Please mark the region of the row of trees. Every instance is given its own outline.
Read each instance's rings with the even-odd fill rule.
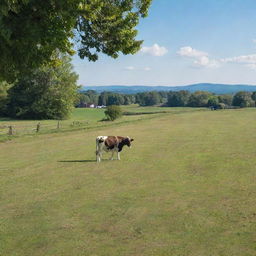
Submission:
[[[82,105],[85,103],[92,103],[96,105],[103,105],[107,106],[116,105],[121,105],[138,104],[141,106],[151,106],[156,105],[174,107],[202,107],[229,108],[233,106],[238,107],[255,107],[256,103],[256,92],[239,92],[233,95],[217,95],[203,91],[199,91],[192,93],[187,91],[167,92],[150,92],[138,93],[133,95],[108,92],[103,92],[99,94],[96,91],[90,90],[78,93],[79,89],[77,85],[77,75],[74,71],[70,61],[70,57],[62,56],[59,60],[59,64],[54,68],[47,66],[42,66],[28,75],[24,76],[11,85],[5,82],[0,83],[0,115],[17,118],[34,119],[64,119],[68,117],[73,107]]]
[[[254,107],[256,100],[256,92],[239,92],[233,95],[229,94],[223,95],[216,95],[212,93],[204,91],[199,91],[192,93],[183,90],[175,92],[170,90],[169,92],[163,91],[157,92],[157,91],[138,93],[133,95],[125,94],[121,94],[109,92],[103,92],[99,94],[92,90],[88,90],[80,93],[79,100],[77,105],[84,103],[92,103],[98,105],[127,105],[136,103],[141,106],[145,106],[162,105],[172,107],[204,107],[227,108],[232,106],[239,107]]]
[[[103,105],[107,106],[112,105],[128,105],[136,103],[136,99],[135,95],[123,94],[108,92],[103,92],[100,94],[93,90],[88,90],[84,92],[80,92],[78,101],[76,105],[77,106],[82,106],[86,103],[91,103],[97,105]]]
[[[156,91],[148,92],[133,94],[124,94],[109,92],[103,92],[99,94],[96,91],[92,90],[86,90],[88,91],[80,92],[79,97],[79,99],[77,103],[77,106],[81,106],[85,103],[92,103],[98,105],[103,105],[107,106],[112,105],[123,105],[138,104],[141,106],[149,106],[162,104],[167,102],[168,94],[168,92],[158,92]]]
[[[237,93],[233,95],[229,94],[223,95],[216,95],[212,93],[203,91],[199,91],[192,93],[187,92],[189,91],[180,91],[176,92],[168,92],[168,100],[166,105],[172,107],[186,106],[193,107],[205,107],[224,108],[228,108],[233,106],[236,107],[256,107],[256,92],[248,92],[242,91]]]

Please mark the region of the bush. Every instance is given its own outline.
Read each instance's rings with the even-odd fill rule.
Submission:
[[[226,104],[222,103],[218,103],[217,106],[218,109],[223,109],[227,108]]]
[[[120,106],[114,105],[109,105],[111,106],[107,106],[107,108],[105,112],[104,112],[108,120],[114,121],[116,119],[121,117],[122,115],[122,111]]]

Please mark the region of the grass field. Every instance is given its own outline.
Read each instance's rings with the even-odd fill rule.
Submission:
[[[20,120],[4,118],[0,118],[0,136],[8,134],[8,126],[12,125],[14,129],[14,135],[21,135],[35,133],[36,126],[40,121],[41,127],[41,132],[45,133],[54,131],[57,127],[58,120]],[[77,127],[73,127],[73,121],[78,122],[80,126],[86,127],[90,127],[100,125],[99,121],[103,119],[105,115],[103,109],[90,109],[88,108],[84,109],[80,108],[75,108],[72,114],[69,119],[60,121],[60,128],[67,130],[72,129]],[[1,137],[0,140],[1,142]]]
[[[21,120],[5,118],[0,118],[0,142],[1,142],[25,135],[37,135],[37,126],[40,122],[40,130],[38,134],[46,134],[66,131],[77,130],[85,129],[85,130],[116,125],[141,120],[147,118],[147,119],[154,118],[152,114],[160,114],[171,113],[175,114],[182,113],[189,111],[201,111],[206,109],[188,108],[148,107],[138,107],[138,105],[131,105],[127,106],[122,106],[123,113],[131,113],[128,115],[124,115],[122,118],[118,119],[114,122],[102,121],[106,118],[104,113],[105,109],[75,108],[70,117],[66,120]],[[8,137],[9,131],[9,126],[12,126],[13,135]]]
[[[25,256],[29,255],[44,256],[157,256],[256,256],[256,146],[256,109],[241,109],[218,111],[188,111],[154,115],[154,118],[146,118],[136,122],[129,122],[109,127],[99,127],[95,129],[17,138],[0,144],[0,256]],[[132,149],[125,148],[121,155],[121,161],[104,161],[99,164],[95,163],[95,139],[96,135],[128,135],[135,139]]]

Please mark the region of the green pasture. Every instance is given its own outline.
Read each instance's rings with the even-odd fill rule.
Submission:
[[[153,115],[154,118],[143,118],[138,121],[123,122],[108,127],[100,126],[93,129],[19,137],[13,140],[0,143],[0,255],[9,256],[155,256],[256,256],[256,185],[256,109],[223,110],[219,111],[183,111],[173,109],[171,113]],[[99,135],[127,135],[135,139],[131,149],[125,148],[121,154],[121,161],[108,161],[108,155],[104,155],[105,162],[95,163],[95,137]],[[75,113],[77,119],[84,114]]]
[[[159,113],[167,113],[171,112],[174,113],[183,112],[187,112],[198,111],[199,108],[181,107],[168,107],[150,106],[144,106],[146,107],[139,106],[136,104],[130,104],[132,105],[122,106],[122,108],[124,112],[145,113],[154,113],[152,112]],[[201,110],[204,109],[205,111],[205,108],[201,108]]]
[[[38,123],[40,123],[40,130],[39,134],[44,133],[60,132],[65,131],[83,129],[90,129],[95,127],[111,125],[111,123],[102,121],[105,117],[104,113],[105,109],[76,108],[75,108],[70,117],[66,120],[23,120],[4,118],[0,118],[0,142],[8,139],[12,139],[18,136],[35,134]],[[125,117],[116,121],[116,123],[137,119],[140,117],[134,117],[128,116],[130,117]],[[13,126],[14,136],[7,136],[9,126]],[[59,129],[57,129],[58,125],[59,121]]]
[[[122,118],[118,119],[114,122],[103,121],[106,118],[104,113],[105,109],[77,108],[75,108],[68,119],[64,120],[22,120],[6,118],[0,118],[0,142],[13,139],[20,136],[29,135],[34,135],[61,132],[74,130],[89,129],[94,129],[100,127],[104,127],[131,122],[138,121],[147,118],[147,119],[154,118],[154,114],[160,114],[171,113],[176,114],[185,112],[190,111],[199,111],[207,109],[191,108],[180,108],[144,107],[140,107],[134,104],[135,105],[122,106],[122,111],[125,113],[131,113],[128,115],[124,115]],[[8,136],[9,130],[9,126],[12,126],[13,132],[13,136]],[[38,123],[40,123],[40,128],[38,133],[36,132]]]
[[[104,109],[99,109],[81,108],[75,108],[68,119],[66,120],[61,120],[62,123],[69,123],[72,121],[81,121],[96,122],[103,119],[105,115],[104,114]],[[23,125],[27,124],[28,125],[33,125],[38,123],[38,122],[49,125],[50,124],[55,124],[57,120],[22,120],[6,118],[1,118],[0,116],[0,125],[5,124]]]

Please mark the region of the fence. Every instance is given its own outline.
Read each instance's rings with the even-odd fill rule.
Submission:
[[[10,135],[8,136],[16,135],[29,134],[44,133],[61,130],[71,130],[75,128],[81,127],[85,127],[89,125],[89,121],[74,121],[70,122],[64,121],[56,121],[58,122],[47,123],[41,122],[30,124],[21,124],[21,125],[17,123],[0,125],[0,135]]]

